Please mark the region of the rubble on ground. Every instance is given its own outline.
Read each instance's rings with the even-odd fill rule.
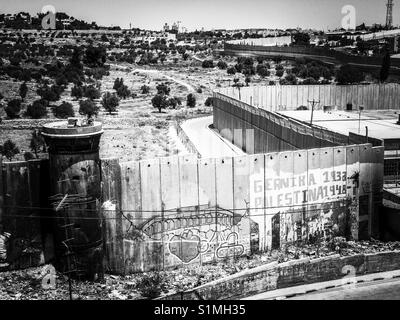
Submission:
[[[73,300],[128,300],[147,299],[171,293],[181,292],[212,281],[234,274],[243,270],[254,268],[274,261],[283,262],[305,258],[315,258],[338,254],[345,256],[378,252],[400,250],[400,242],[392,242],[384,243],[376,240],[353,242],[338,237],[330,241],[316,244],[288,245],[283,249],[263,254],[257,254],[204,265],[191,265],[179,267],[172,270],[148,272],[123,276],[106,274],[103,281],[97,282],[80,281],[72,279],[71,284],[71,294]],[[70,299],[70,294],[68,277],[56,272],[55,276],[56,284],[54,289],[44,289],[42,284],[44,272],[50,266],[44,266],[22,270],[0,272],[0,300],[65,300]]]

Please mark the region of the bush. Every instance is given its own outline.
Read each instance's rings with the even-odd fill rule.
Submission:
[[[282,77],[284,73],[284,71],[282,70],[277,70],[276,73],[277,78],[278,77]]]
[[[21,100],[17,99],[12,99],[14,100],[9,101],[7,107],[6,106],[5,111],[6,113],[8,118],[13,119],[18,118],[21,111]]]
[[[37,159],[38,157],[39,159],[38,154],[41,150],[44,152],[46,151],[45,142],[43,137],[40,133],[39,130],[34,130],[31,135],[30,147],[31,151],[33,151]]]
[[[67,102],[63,102],[61,105],[57,106],[53,109],[53,112],[54,116],[60,119],[65,119],[69,117],[74,117],[74,112],[72,104],[71,104]]]
[[[28,90],[28,88],[26,82],[23,82],[20,87],[19,90],[19,95],[21,96],[22,100],[24,100],[27,94]]]
[[[35,156],[30,152],[26,151],[24,154],[24,160],[27,161],[35,159]]]
[[[213,98],[212,97],[208,97],[205,102],[205,106],[212,106],[213,102]]]
[[[196,97],[191,93],[187,95],[187,106],[191,108],[194,108],[196,105]]]
[[[157,94],[162,94],[169,95],[170,91],[170,88],[165,84],[160,84],[156,86],[157,92]]]
[[[87,118],[90,118],[98,114],[99,108],[92,100],[88,99],[86,100],[81,100],[79,103],[79,114],[87,116]]]
[[[236,68],[234,67],[230,67],[227,69],[227,73],[230,75],[234,75],[236,72]]]
[[[337,76],[337,82],[340,84],[350,84],[362,82],[364,80],[364,76],[362,72],[357,68],[354,67],[350,65],[344,65],[342,66],[341,66],[337,73],[336,78]]]
[[[158,272],[157,273],[144,276],[141,279],[138,283],[137,286],[139,289],[142,296],[147,298],[152,299],[156,298],[161,295],[162,289],[162,279]]]
[[[203,88],[199,88],[195,91],[200,94],[203,92],[202,89]]]
[[[144,86],[141,86],[140,91],[141,89],[142,94],[148,94],[150,90],[150,87],[146,85],[142,85]]]
[[[111,114],[111,113],[116,111],[119,104],[119,100],[117,96],[114,94],[109,93],[111,92],[106,92],[103,96],[102,101],[103,102],[101,102],[104,109]]]
[[[219,60],[217,64],[217,67],[220,69],[227,69],[228,66],[227,63],[221,60]]]
[[[205,68],[214,68],[214,64],[212,60],[204,60],[202,63],[202,67]]]
[[[26,112],[26,115],[31,118],[35,119],[39,119],[47,115],[46,103],[42,100],[37,100],[32,103],[33,104],[28,105]]]
[[[2,145],[0,145],[0,153],[10,161],[12,161],[12,160],[15,155],[20,153],[19,149],[14,142],[9,139]]]

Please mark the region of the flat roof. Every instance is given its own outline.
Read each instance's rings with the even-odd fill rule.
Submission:
[[[382,139],[400,139],[400,125],[395,124],[399,119],[400,110],[370,110],[362,111],[361,114],[357,111],[340,111],[332,110],[325,112],[321,110],[315,110],[313,117],[313,124],[341,134],[347,135],[351,132],[361,135],[366,135],[366,127],[368,127],[368,136],[373,138]],[[276,113],[307,123],[310,123],[311,117],[311,110],[297,111],[280,111]]]

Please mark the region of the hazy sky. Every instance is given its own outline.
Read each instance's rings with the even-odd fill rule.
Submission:
[[[351,4],[356,8],[357,18],[357,24],[364,22],[368,24],[385,22],[387,0],[0,0],[0,13],[15,13],[21,11],[26,11],[32,14],[39,12],[44,5],[53,5],[57,11],[65,12],[75,17],[89,22],[95,21],[100,25],[117,25],[128,29],[130,21],[134,27],[156,30],[160,30],[165,22],[171,24],[175,21],[180,21],[188,30],[220,28],[232,29],[239,28],[287,28],[300,27],[304,28],[333,29],[340,26],[342,17],[341,9],[344,5]],[[395,0],[393,25],[398,25],[400,21],[400,1]]]

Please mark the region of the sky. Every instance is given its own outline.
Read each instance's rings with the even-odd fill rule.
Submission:
[[[341,26],[342,14],[342,7],[349,4],[355,6],[356,12],[357,26],[363,22],[369,25],[375,23],[385,23],[386,13],[386,0],[0,0],[0,13],[16,13],[22,11],[34,14],[41,11],[43,5],[53,5],[57,11],[66,13],[78,19],[83,19],[88,22],[96,21],[99,26],[118,26],[128,29],[131,22],[133,27],[160,31],[166,22],[170,25],[175,21],[181,21],[181,25],[185,27],[190,31],[204,29],[271,28],[285,29],[290,28],[314,28],[322,30],[334,29]],[[394,26],[400,24],[400,0],[394,0],[393,21]]]

